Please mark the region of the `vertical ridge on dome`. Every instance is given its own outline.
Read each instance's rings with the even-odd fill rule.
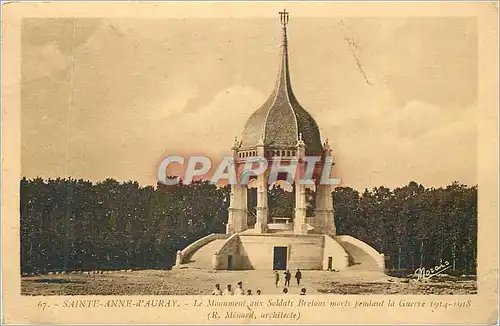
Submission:
[[[301,133],[306,146],[306,152],[320,152],[322,149],[320,136],[318,127],[312,116],[301,106],[292,90],[289,63],[287,25],[289,20],[288,15],[289,13],[285,10],[279,13],[282,26],[282,31],[280,56],[280,60],[276,79],[273,90],[264,104],[250,116],[243,130],[241,148],[250,148],[255,147],[263,135],[265,144],[271,148],[281,149],[295,147]]]
[[[266,115],[264,130],[264,136],[270,146],[276,145],[294,147],[298,139],[299,129],[296,114],[290,100],[293,92],[291,88],[291,83],[289,69],[287,32],[286,25],[288,22],[288,13],[286,11],[281,12],[282,34],[281,44],[280,63],[275,88],[272,94],[274,94],[274,99],[272,104]]]

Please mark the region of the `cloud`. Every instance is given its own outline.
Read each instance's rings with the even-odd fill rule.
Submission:
[[[332,136],[331,144],[337,157],[336,174],[342,178],[343,182],[356,188],[371,187],[381,185],[400,186],[412,180],[424,183],[429,186],[437,186],[457,180],[472,184],[477,182],[475,174],[471,168],[476,166],[477,130],[474,107],[458,110],[445,109],[420,101],[413,101],[398,109],[386,110],[382,115],[366,117],[362,115],[348,123],[327,132]]]
[[[26,82],[45,77],[56,78],[55,74],[66,68],[70,65],[70,57],[81,47],[85,47],[87,41],[99,27],[101,23],[101,19],[45,18],[28,18],[23,19],[22,40],[22,70],[23,80]]]
[[[137,180],[143,183],[154,183],[155,167],[165,151],[204,152],[219,156],[230,151],[234,136],[240,136],[247,118],[265,101],[274,84],[278,62],[280,29],[274,20],[236,19],[207,20],[155,19],[78,20],[76,38],[73,38],[74,19],[42,20],[25,23],[22,40],[23,58],[22,115],[23,175],[59,176],[69,169],[71,175],[98,180],[106,177]],[[360,61],[373,86],[366,84],[349,50],[337,21],[330,19],[296,18],[289,27],[290,64],[294,91],[300,102],[316,119],[324,138],[329,138],[337,158],[336,173],[349,185],[360,188],[382,185],[398,186],[412,179],[440,186],[450,180],[475,183],[476,122],[477,50],[475,21],[467,18],[446,19],[440,18],[395,19],[389,18],[354,18],[345,20],[349,35],[358,43]],[[71,95],[74,107],[68,115],[69,77],[67,68],[73,44],[76,44],[74,82]],[[65,163],[66,147],[73,161]],[[70,135],[66,135],[68,116],[71,120]]]
[[[196,97],[199,92],[196,86],[185,84],[178,83],[170,87],[166,87],[165,92],[166,100],[157,104],[155,109],[160,112],[158,119],[165,119],[174,118],[180,115],[184,112],[187,105],[191,99]]]
[[[36,45],[26,45],[23,47],[22,68],[23,80],[26,82],[43,77],[49,76],[64,69],[70,65],[69,57],[67,57],[60,51],[56,42],[52,42],[40,46]]]
[[[265,95],[254,89],[239,85],[234,85],[217,93],[211,102],[207,105],[201,108],[196,112],[190,112],[177,116],[173,116],[169,119],[165,120],[163,124],[166,131],[164,138],[170,140],[170,147],[181,149],[189,149],[198,151],[201,149],[213,153],[219,153],[225,150],[230,150],[234,136],[240,136],[246,121],[253,111],[257,109],[265,100]]]

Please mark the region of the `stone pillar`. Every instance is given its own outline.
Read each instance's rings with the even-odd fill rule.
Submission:
[[[318,181],[316,188],[316,202],[315,217],[318,221],[318,225],[321,225],[322,233],[333,235],[336,235],[336,230],[334,220],[333,201],[332,194],[333,190],[333,186],[329,184],[322,184]],[[331,151],[330,147],[328,143],[328,138],[323,145],[323,163],[325,160],[325,158],[331,156]],[[330,168],[324,166],[322,168]]]
[[[295,206],[294,229],[294,234],[308,234],[308,229],[306,221],[306,188],[305,184],[300,184],[299,181],[303,175],[297,175],[295,183]],[[305,144],[302,139],[302,134],[299,134],[299,139],[297,143],[297,155],[298,165],[297,173],[303,173],[303,165],[302,161],[305,156]]]
[[[248,217],[247,198],[247,185],[242,185],[241,188],[241,200],[242,208],[243,212],[241,214],[240,223],[240,227],[241,231],[248,229]]]
[[[228,221],[226,225],[226,234],[233,234],[237,217],[237,211],[238,210],[233,207],[235,204],[235,197],[233,189],[234,186],[232,184],[231,188],[230,197],[230,205],[228,209]]]
[[[318,184],[316,188],[316,202],[315,217],[318,221],[318,226],[321,226],[321,232],[326,234],[335,235],[336,231],[334,222],[333,201],[331,194],[333,189],[332,185],[324,185]]]
[[[231,234],[241,232],[247,229],[247,189],[246,185],[242,185],[238,183],[231,185],[230,201],[230,205],[228,209],[228,222],[226,226],[226,233]],[[236,138],[232,149],[233,151],[233,163],[237,168],[238,160],[238,151],[242,143]]]
[[[268,186],[268,173],[261,174],[257,178],[257,204],[256,209],[257,213],[257,217],[254,229],[258,233],[264,233],[267,231],[268,217],[268,192],[267,194]]]
[[[306,189],[304,184],[300,184],[297,180],[295,183],[295,206],[294,229],[294,234],[308,234],[306,219]]]
[[[217,251],[212,257],[212,268],[213,270],[217,270],[218,268],[219,255]]]
[[[241,232],[247,229],[247,190],[246,185],[234,184],[236,185],[231,185],[230,206],[228,210],[229,211],[228,218],[228,222],[226,226],[226,233],[231,234]]]
[[[179,266],[182,264],[182,253],[179,249],[176,254],[176,264],[174,265]]]
[[[257,202],[256,211],[257,215],[256,222],[254,228],[255,232],[260,233],[267,233],[268,215],[268,173],[267,169],[266,172],[262,174],[257,177]],[[257,155],[260,157],[265,157],[265,147],[264,136],[262,133],[260,139],[257,145]]]

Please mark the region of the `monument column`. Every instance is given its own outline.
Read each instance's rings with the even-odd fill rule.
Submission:
[[[264,233],[267,231],[268,217],[268,192],[267,194],[268,186],[268,173],[267,168],[265,172],[257,176],[257,204],[256,209],[257,217],[256,222],[254,228],[255,232],[260,233]],[[264,158],[265,156],[265,149],[263,136],[262,134],[260,140],[257,146],[257,156]]]
[[[295,206],[294,229],[294,234],[307,234],[308,230],[306,220],[306,185],[299,182],[302,176],[303,175],[296,176],[295,187]],[[303,163],[303,159],[305,156],[305,144],[302,139],[302,134],[299,134],[299,139],[297,143],[297,164],[299,165],[297,171],[299,173],[303,173],[302,165]]]
[[[247,229],[247,218],[246,197],[247,193],[246,191],[246,187],[238,184],[234,185],[231,185],[230,206],[228,209],[229,212],[228,217],[228,222],[226,226],[226,233],[231,234],[241,232]]]
[[[334,221],[333,200],[332,196],[333,186],[329,184],[321,184],[320,182],[317,183],[316,200],[315,218],[318,219],[318,224],[322,226],[324,233],[334,235],[336,234],[336,230]],[[328,143],[327,139],[323,145],[323,163],[326,157],[331,157],[331,150]],[[331,167],[323,165],[323,169]],[[330,175],[330,170],[327,174]]]
[[[247,229],[247,190],[246,185],[242,185],[238,182],[237,184],[231,184],[230,202],[230,206],[228,209],[228,222],[226,226],[226,234],[232,234],[241,232]],[[235,138],[235,143],[233,147],[233,161],[231,164],[237,165],[238,155],[238,151],[240,143]],[[227,168],[236,168],[234,166]]]
[[[241,201],[243,213],[240,219],[241,225],[241,231],[248,229],[248,216],[247,197],[247,185],[241,185]]]

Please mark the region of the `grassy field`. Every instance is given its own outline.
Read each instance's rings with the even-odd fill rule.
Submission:
[[[235,288],[237,281],[243,281],[245,289],[251,289],[254,294],[257,289],[261,290],[263,294],[278,294],[282,292],[283,286],[282,278],[277,289],[274,284],[274,277],[271,271],[219,271],[187,269],[169,271],[157,270],[149,270],[95,274],[65,274],[21,277],[21,291],[23,295],[199,295],[210,294],[215,283],[219,283],[223,289],[228,284],[232,284]],[[291,294],[298,294],[300,288],[305,287],[308,294],[431,294],[435,295],[462,294],[477,294],[477,283],[475,278],[436,276],[424,282],[411,279],[396,278],[377,273],[342,273],[318,271],[303,271],[303,279],[299,289],[293,278],[289,290]]]

